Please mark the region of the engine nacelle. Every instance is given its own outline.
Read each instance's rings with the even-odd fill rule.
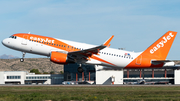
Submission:
[[[60,64],[67,64],[67,54],[53,51],[52,50],[50,60],[53,62]]]

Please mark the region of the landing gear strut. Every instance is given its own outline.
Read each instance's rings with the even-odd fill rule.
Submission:
[[[82,67],[81,68],[81,63],[80,65],[77,70],[78,70],[79,73],[82,73],[84,71]]]
[[[22,52],[23,56],[22,54],[22,58],[20,58],[20,62],[24,62],[24,58],[26,53],[24,52]]]

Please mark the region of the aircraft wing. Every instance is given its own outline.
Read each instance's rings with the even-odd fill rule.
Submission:
[[[98,52],[103,49],[110,46],[110,44],[109,44],[114,36],[113,34],[105,43],[99,46],[87,49],[78,51],[69,52],[68,54],[68,58],[70,59],[74,59],[75,63],[77,60],[82,60],[83,59],[87,61],[89,57],[90,57],[94,54],[98,55]]]

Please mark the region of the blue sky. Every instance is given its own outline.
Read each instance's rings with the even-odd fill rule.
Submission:
[[[23,32],[27,33],[29,32],[40,35],[49,36],[57,38],[92,44],[97,45],[101,44],[108,39],[111,35],[115,35],[111,43],[111,48],[125,48],[126,50],[138,52],[144,51],[147,48],[160,37],[165,33],[170,30],[180,32],[180,0],[125,0],[86,0],[88,1],[82,0],[0,0],[0,38],[1,42],[5,38],[6,38],[15,33]],[[179,33],[178,33],[167,58],[167,59],[180,60],[180,37]],[[6,54],[20,57],[22,56],[21,52],[9,49],[0,44],[0,55]],[[26,54],[26,58],[34,58],[43,57],[38,55]]]

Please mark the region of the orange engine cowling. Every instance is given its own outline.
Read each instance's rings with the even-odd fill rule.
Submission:
[[[67,64],[67,54],[58,52],[53,51],[55,52],[52,51],[51,54],[50,60],[53,62],[60,64]]]

